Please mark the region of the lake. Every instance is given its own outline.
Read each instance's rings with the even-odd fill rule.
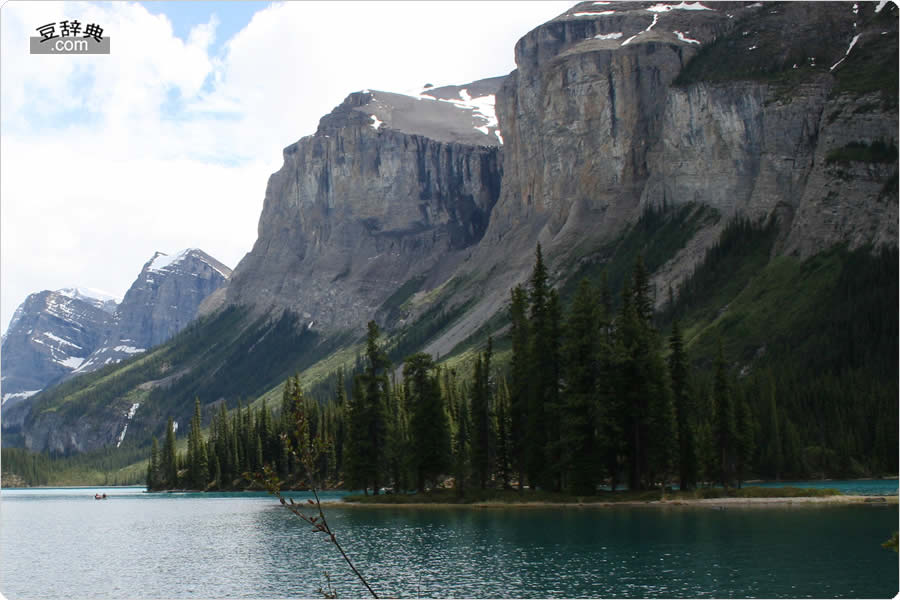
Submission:
[[[324,493],[326,516],[350,555],[382,597],[812,597],[890,598],[898,593],[898,555],[879,546],[899,527],[897,505],[876,505],[711,509],[707,507],[535,508],[375,508],[339,506],[340,493]],[[31,598],[269,598],[318,597],[317,589],[327,586],[326,571],[340,597],[365,597],[365,593],[332,545],[266,494],[146,494],[139,488],[78,488],[70,489],[5,489],[0,492],[0,590],[11,600]],[[108,501],[93,500],[96,491],[108,493]]]

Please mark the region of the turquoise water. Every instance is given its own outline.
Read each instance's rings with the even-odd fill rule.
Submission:
[[[762,487],[789,487],[812,488],[830,488],[837,489],[844,494],[851,495],[881,496],[898,495],[898,480],[882,479],[884,480],[828,480],[794,481],[747,483],[747,487],[755,486]]]
[[[897,505],[711,509],[703,507],[650,507],[538,509],[470,508],[389,509],[340,506],[338,493],[324,494],[326,515],[346,549],[382,597],[893,597],[898,591],[898,556],[879,547],[898,526]],[[93,500],[94,488],[59,490],[2,490],[0,503],[0,590],[11,600],[26,598],[267,598],[315,597],[328,572],[341,598],[366,595],[330,544],[265,494],[147,494],[138,489],[106,488],[108,501]]]

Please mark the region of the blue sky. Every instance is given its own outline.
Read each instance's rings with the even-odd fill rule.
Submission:
[[[182,0],[159,0],[143,4],[149,12],[155,14],[162,14],[168,17],[172,23],[175,35],[186,42],[192,27],[209,22],[211,16],[215,15],[219,23],[216,32],[216,39],[211,48],[213,54],[219,54],[225,42],[246,26],[250,21],[254,13],[267,7],[271,3],[256,1],[232,0],[227,1],[219,0],[200,1]]]
[[[0,7],[0,323],[4,332],[15,309],[30,293],[79,286],[101,289],[121,298],[155,250],[170,254],[197,246],[233,268],[252,247],[269,175],[282,166],[282,148],[315,131],[318,121],[350,93],[367,88],[408,93],[428,82],[438,85],[460,84],[513,71],[515,42],[526,32],[568,9],[575,2],[239,2],[169,0],[158,2],[7,2]],[[67,19],[100,24],[111,41],[110,55],[30,55],[28,41],[40,25]]]

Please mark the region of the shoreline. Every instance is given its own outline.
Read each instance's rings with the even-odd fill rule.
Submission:
[[[597,509],[621,507],[651,507],[655,508],[688,507],[708,508],[722,510],[728,508],[780,508],[796,506],[805,507],[818,507],[828,505],[870,504],[874,506],[898,505],[899,496],[874,496],[836,495],[835,496],[813,497],[809,496],[795,497],[738,498],[678,499],[645,501],[549,502],[545,501],[525,502],[512,502],[492,501],[465,503],[428,503],[352,502],[340,501],[328,503],[343,507],[366,508],[409,508],[414,509],[441,508],[514,509],[546,508]]]

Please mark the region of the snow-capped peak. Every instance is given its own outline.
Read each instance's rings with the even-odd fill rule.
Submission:
[[[174,255],[168,255],[162,252],[157,251],[155,254],[148,267],[148,271],[160,272],[165,270],[172,265],[182,261],[194,249],[188,248]]]
[[[122,299],[102,290],[88,287],[69,287],[56,290],[57,293],[70,298],[85,300],[96,300],[102,303],[112,301],[118,304]]]
[[[169,268],[181,262],[185,259],[191,256],[200,260],[208,265],[226,278],[230,276],[230,269],[216,261],[197,248],[187,248],[173,255],[168,255],[162,252],[157,251],[146,269],[150,272],[159,273],[170,270]]]

